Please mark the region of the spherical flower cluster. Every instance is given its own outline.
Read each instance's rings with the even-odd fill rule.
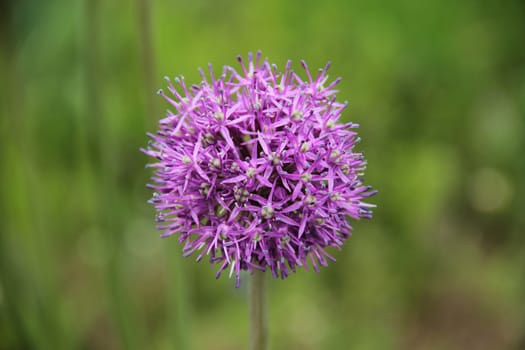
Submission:
[[[156,170],[150,186],[155,191],[151,200],[158,212],[157,220],[163,236],[178,235],[186,257],[197,251],[197,261],[208,255],[211,263],[219,264],[217,278],[225,268],[234,275],[239,286],[241,270],[270,270],[275,277],[286,277],[299,266],[311,264],[316,271],[334,258],[325,251],[326,247],[341,247],[353,230],[348,219],[371,218],[371,205],[361,201],[377,192],[363,185],[361,177],[366,164],[361,153],[352,152],[359,139],[353,129],[359,126],[353,123],[342,124],[337,121],[347,104],[337,102],[334,88],[341,78],[328,82],[328,64],[313,78],[305,63],[300,61],[308,78],[304,80],[292,70],[290,60],[282,73],[258,53],[255,57],[250,54],[246,63],[239,56],[241,71],[225,65],[220,76],[215,76],[210,64],[210,80],[201,69],[202,81],[199,85],[187,86],[183,77],[174,79],[175,85],[167,78],[169,94],[158,91],[175,109],[160,121],[160,130],[151,137],[150,146],[142,151],[158,161],[148,165]]]

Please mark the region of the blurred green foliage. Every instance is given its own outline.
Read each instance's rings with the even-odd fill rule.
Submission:
[[[165,84],[162,77],[184,73],[188,82],[198,82],[197,67],[212,62],[217,70],[224,64],[236,65],[235,56],[259,49],[281,68],[288,57],[296,63],[303,57],[312,69],[332,60],[331,75],[344,77],[338,98],[351,101],[345,118],[361,124],[360,133],[369,163],[366,180],[381,192],[373,199],[378,205],[373,221],[355,223],[355,233],[341,252],[335,252],[338,261],[318,274],[302,271],[285,281],[271,280],[269,305],[271,349],[523,349],[525,345],[525,218],[525,4],[521,1],[432,0],[370,1],[216,1],[194,0],[148,1],[55,0],[43,1],[0,1],[0,196],[0,349],[246,349],[247,342],[246,284],[236,291],[233,280],[213,278],[216,269],[181,257],[176,239],[160,239],[154,229],[154,211],[148,204],[146,157],[139,153],[167,105],[153,93]]]

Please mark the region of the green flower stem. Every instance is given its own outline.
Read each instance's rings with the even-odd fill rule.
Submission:
[[[268,342],[267,331],[266,297],[265,277],[265,273],[260,271],[255,271],[252,275],[250,279],[249,297],[250,301],[250,319],[251,323],[250,346],[250,350],[266,350]]]

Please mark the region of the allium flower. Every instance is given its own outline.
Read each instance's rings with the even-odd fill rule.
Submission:
[[[168,111],[166,118],[160,120],[160,131],[151,136],[150,147],[143,152],[159,161],[148,166],[156,168],[151,187],[155,190],[151,201],[158,211],[157,220],[163,236],[178,235],[185,257],[198,251],[197,262],[208,254],[211,263],[219,264],[217,278],[225,268],[235,275],[238,287],[241,270],[270,269],[274,277],[286,277],[299,266],[307,267],[310,262],[316,272],[334,258],[325,251],[326,247],[341,247],[353,230],[348,219],[371,218],[371,205],[361,201],[377,192],[363,185],[361,178],[366,164],[361,153],[352,152],[359,139],[353,129],[359,126],[353,123],[341,124],[337,122],[347,103],[336,102],[336,86],[340,78],[328,83],[328,64],[313,78],[305,62],[300,61],[308,79],[304,80],[292,70],[290,60],[282,73],[259,54],[254,57],[249,53],[246,65],[239,56],[241,71],[225,65],[220,76],[215,76],[210,65],[210,80],[201,69],[202,83],[187,87],[183,77],[175,78],[174,86],[167,77],[169,95],[160,90],[160,94],[175,108],[176,112]]]

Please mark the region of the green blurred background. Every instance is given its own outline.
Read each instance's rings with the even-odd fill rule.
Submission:
[[[339,98],[351,102],[344,118],[361,124],[362,148],[369,162],[365,181],[381,191],[373,200],[378,206],[373,221],[355,223],[355,232],[342,251],[334,253],[338,261],[318,274],[302,271],[284,281],[269,279],[269,316],[272,349],[525,349],[525,5],[523,1],[436,0],[366,1],[220,1],[192,0],[152,1],[52,0],[46,1],[0,0],[0,186],[0,349],[247,349],[248,339],[246,282],[238,290],[227,276],[215,281],[215,268],[183,258],[176,239],[159,239],[145,184],[151,174],[144,166],[149,160],[138,150],[147,144],[146,131],[154,131],[167,106],[154,92],[165,85],[162,77],[184,73],[188,82],[198,82],[197,67],[212,62],[218,70],[224,64],[236,65],[235,56],[259,49],[281,68],[289,57],[297,64],[303,57],[314,70],[332,60],[331,77],[342,76]]]

